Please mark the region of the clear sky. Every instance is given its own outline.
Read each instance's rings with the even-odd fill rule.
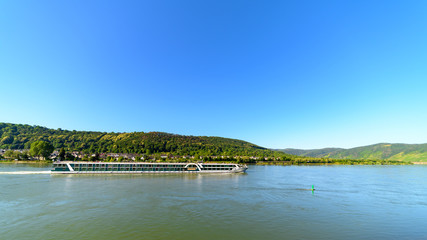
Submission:
[[[218,136],[241,139],[269,148],[289,148],[353,147],[381,142],[427,143],[427,1],[360,0],[354,1],[277,1],[187,0],[115,1],[99,0],[47,1],[43,0],[25,1],[0,1],[0,122],[18,123],[74,130],[89,130],[114,132],[159,131],[188,135]]]

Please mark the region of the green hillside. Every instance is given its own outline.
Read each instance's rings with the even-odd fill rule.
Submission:
[[[238,156],[245,157],[245,161],[254,162],[253,157],[267,164],[284,164],[288,165],[311,164],[399,164],[399,160],[404,156],[406,161],[418,161],[424,157],[412,151],[407,153],[397,147],[392,146],[393,151],[385,151],[386,147],[378,146],[376,151],[362,148],[351,149],[351,153],[345,154],[345,149],[298,150],[290,151],[276,151],[255,145],[245,141],[219,137],[195,136],[188,136],[159,132],[140,132],[124,133],[85,131],[73,131],[58,129],[54,130],[45,127],[6,123],[0,123],[0,149],[29,149],[32,143],[40,140],[51,143],[55,149],[64,148],[66,152],[80,152],[86,156],[96,153],[116,153],[141,155],[142,154],[152,156],[156,154],[164,154],[176,156]],[[388,161],[379,161],[379,159],[385,159],[384,156],[389,157]],[[297,154],[302,156],[290,155]]]
[[[415,162],[427,162],[427,144],[400,144],[380,143],[372,145],[347,149],[331,148],[307,150],[293,149],[284,149],[279,151],[291,154],[302,156],[316,157],[323,158],[323,157],[337,159],[366,159],[385,160],[383,159],[391,160]]]
[[[280,151],[285,152],[289,154],[300,156],[313,157],[320,157],[318,156],[324,157],[328,156],[331,153],[337,151],[342,150],[344,149],[338,148],[330,148],[318,149],[308,150],[296,149],[288,148],[286,149],[276,149],[276,151]]]
[[[56,130],[38,126],[33,126],[20,124],[0,123],[0,149],[29,149],[31,144],[36,141],[41,140],[50,142],[56,149],[63,148],[67,151],[81,151],[85,153],[132,153],[143,154],[166,153],[176,155],[225,156],[252,156],[269,157],[288,156],[284,153],[270,150],[244,141],[233,139],[217,137],[193,136],[187,136],[158,132],[154,132],[112,133],[100,132]]]

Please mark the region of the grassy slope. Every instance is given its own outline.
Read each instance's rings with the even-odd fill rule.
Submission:
[[[301,156],[314,157],[328,157],[331,153],[339,151],[344,149],[338,148],[333,148],[315,149],[309,150],[293,149],[287,148],[289,149],[277,150],[285,152],[289,154]]]
[[[415,162],[427,162],[427,144],[397,144],[381,143],[378,144],[354,148],[348,149],[337,149],[331,148],[327,149],[305,150],[300,150],[301,156],[324,157],[339,159],[384,159],[404,161]],[[281,151],[289,153],[293,152],[295,154],[299,151],[288,151],[285,149]]]

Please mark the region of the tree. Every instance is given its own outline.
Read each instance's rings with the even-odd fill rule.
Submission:
[[[33,156],[42,157],[43,159],[47,159],[54,150],[54,149],[53,145],[48,142],[42,141],[36,141],[31,144],[30,153]]]
[[[95,155],[90,157],[90,161],[99,161],[100,160],[99,153],[95,153]]]
[[[1,139],[0,144],[11,144],[14,140],[13,136],[5,136]]]
[[[59,152],[59,159],[61,160],[65,160],[65,156],[66,154],[64,148],[61,148]]]
[[[27,151],[21,151],[23,152],[12,150],[8,150],[4,153],[4,157],[8,159],[21,160],[27,160],[29,159]],[[2,158],[0,154],[0,159]]]
[[[4,157],[10,159],[14,159],[18,156],[14,153],[16,152],[12,150],[8,150],[4,153]]]
[[[74,162],[75,158],[71,153],[67,152],[65,156],[65,159],[69,160],[73,160]]]
[[[20,153],[19,158],[20,159],[24,160],[28,160],[29,158],[29,156],[28,151],[24,151]]]

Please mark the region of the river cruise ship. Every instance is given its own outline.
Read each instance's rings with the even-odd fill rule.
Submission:
[[[123,174],[146,173],[243,173],[247,170],[247,166],[233,163],[160,163],[138,162],[81,162],[59,161],[53,163],[53,167],[50,173],[67,174]]]

